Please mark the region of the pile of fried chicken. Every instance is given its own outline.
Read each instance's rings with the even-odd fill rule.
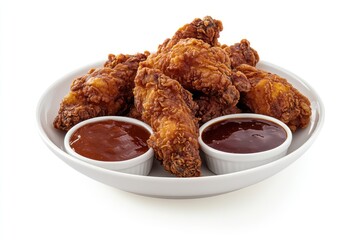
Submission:
[[[211,119],[227,114],[246,112],[252,112],[272,116],[286,123],[294,133],[297,129],[306,127],[309,123],[311,114],[311,108],[309,100],[296,89],[285,79],[277,75],[256,68],[259,58],[257,51],[250,47],[250,43],[245,39],[230,46],[222,45],[217,41],[223,28],[222,22],[208,16],[201,19],[197,18],[177,30],[172,39],[167,39],[159,46],[157,51],[151,54],[147,51],[133,55],[116,55],[110,54],[103,67],[92,69],[86,74],[73,80],[70,91],[61,102],[59,111],[53,123],[55,128],[66,131],[79,122],[93,117],[109,115],[123,115],[140,119],[150,125],[154,132],[148,141],[148,145],[154,149],[157,158],[162,164],[166,170],[178,177],[193,177],[201,175],[201,160],[199,152],[198,136],[199,126]]]

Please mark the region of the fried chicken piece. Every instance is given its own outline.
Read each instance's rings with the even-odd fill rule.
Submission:
[[[212,47],[209,44],[197,39],[191,38],[186,39],[182,39],[167,52],[162,52],[150,55],[147,60],[141,63],[139,67],[146,67],[159,69],[166,75],[180,82],[181,85],[186,89],[190,91],[200,91],[208,95],[215,95],[220,99],[219,101],[226,105],[236,105],[240,96],[239,92],[233,84],[232,80],[232,72],[230,68],[230,59],[222,48],[218,47]]]
[[[259,56],[257,52],[257,51],[250,47],[250,43],[247,39],[242,39],[240,42],[230,46],[224,45],[222,47],[226,52],[229,56],[231,61],[231,68],[233,69],[241,65],[242,64],[247,64],[255,67],[256,65],[259,61]]]
[[[138,68],[139,63],[145,60],[150,54],[150,52],[146,51],[142,54],[143,53],[134,54],[136,55],[131,55],[117,54],[119,55],[110,54],[108,55],[108,59],[104,64],[103,66],[106,67],[113,68],[117,66],[119,64],[123,64],[127,66],[131,69],[133,70]]]
[[[194,100],[197,104],[199,109],[198,110],[195,117],[199,118],[199,125],[201,125],[210,120],[217,117],[230,114],[240,113],[242,111],[236,106],[225,106],[219,102],[217,97],[204,95],[202,95],[195,98],[194,99]]]
[[[233,84],[239,92],[241,95],[241,93],[250,91],[251,87],[250,81],[247,78],[245,74],[240,71],[233,69],[231,75],[231,79]]]
[[[287,124],[292,131],[296,131],[299,128],[304,128],[309,124],[311,115],[311,105],[309,99],[302,94],[285,79],[275,74],[260,70],[245,64],[243,64],[235,68],[244,73],[252,85],[251,90],[243,95],[242,102],[250,108],[253,112],[268,115],[277,118]]]
[[[158,47],[158,53],[170,50],[170,49],[182,39],[193,38],[201,40],[207,43],[211,46],[219,46],[218,39],[223,28],[222,22],[213,18],[209,16],[207,16],[202,19],[198,18],[194,19],[191,23],[185,25],[177,30],[173,37],[170,39],[166,39],[163,44]]]
[[[69,93],[62,100],[58,114],[54,120],[53,124],[55,128],[66,131],[76,124],[87,119],[99,116],[120,114],[128,109],[129,105],[133,100],[133,95],[132,90],[134,86],[134,79],[138,68],[139,62],[143,61],[147,58],[148,54],[146,51],[145,54],[127,55],[121,54],[117,56],[110,54],[108,60],[102,68],[92,69],[86,74],[75,79],[72,83]]]
[[[196,105],[192,100],[192,95],[186,90],[176,81],[164,75],[159,70],[147,68],[143,68],[138,71],[135,81],[134,95],[136,108],[142,115],[142,119],[151,126],[154,132],[148,141],[148,145],[153,148],[157,158],[161,161],[165,169],[178,177],[189,177],[200,176],[201,172],[201,161],[199,153],[198,134],[198,126],[197,119],[191,109],[196,109]]]

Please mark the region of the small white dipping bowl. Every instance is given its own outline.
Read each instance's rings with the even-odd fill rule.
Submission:
[[[145,123],[139,120],[133,118],[117,116],[106,116],[102,117],[97,117],[86,120],[79,123],[72,127],[66,134],[64,140],[64,144],[66,152],[75,157],[85,162],[101,167],[108,169],[131,174],[142,175],[148,175],[151,169],[153,163],[154,153],[153,149],[149,148],[146,152],[136,157],[127,160],[117,161],[107,161],[95,160],[81,155],[74,151],[70,145],[70,139],[74,132],[80,128],[88,124],[102,121],[111,120],[129,123],[142,127],[150,133],[150,135],[153,134],[151,127]],[[101,141],[101,139],[98,140]]]
[[[223,174],[235,172],[248,169],[269,163],[282,157],[285,156],[292,140],[292,133],[288,126],[279,120],[272,117],[259,114],[253,114],[241,113],[239,114],[233,114],[227,115],[210,120],[200,127],[199,132],[199,144],[204,158],[209,169],[216,174]],[[285,141],[278,146],[268,150],[251,153],[232,153],[218,150],[208,145],[204,142],[202,137],[204,130],[214,124],[227,119],[246,119],[263,120],[272,122],[284,129],[287,135]]]

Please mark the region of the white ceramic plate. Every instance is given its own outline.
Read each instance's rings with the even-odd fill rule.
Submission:
[[[204,163],[203,170],[203,176],[195,178],[179,178],[172,176],[163,170],[162,166],[156,160],[149,176],[134,175],[108,170],[86,163],[71,156],[65,152],[63,141],[65,133],[53,128],[52,122],[56,115],[62,98],[68,93],[71,82],[76,77],[84,74],[92,67],[100,66],[102,64],[96,64],[79,69],[61,78],[48,88],[39,101],[37,108],[36,116],[39,130],[42,138],[46,145],[61,159],[66,163],[78,171],[98,181],[122,190],[142,195],[166,198],[193,198],[204,197],[221,194],[237,190],[259,182],[277,173],[292,163],[302,155],[312,144],[319,133],[324,121],[324,105],[314,89],[300,78],[294,74],[282,68],[267,62],[261,61],[256,67],[279,75],[287,79],[295,87],[310,99],[313,112],[310,125],[305,129],[299,130],[294,134],[292,143],[286,156],[273,162],[255,168],[233,173],[221,175],[215,175],[208,170]]]

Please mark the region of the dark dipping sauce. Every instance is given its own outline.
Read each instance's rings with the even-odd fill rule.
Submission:
[[[202,140],[209,146],[218,150],[230,153],[253,153],[265,151],[275,148],[282,144],[287,139],[287,133],[281,126],[273,122],[267,120],[246,118],[243,119],[237,118],[220,121],[215,123],[206,128],[202,133]]]
[[[106,161],[121,161],[130,159],[138,156],[148,151],[147,141],[150,136],[150,134],[145,128],[131,123],[112,120],[106,120],[102,121],[91,123],[85,125],[76,130],[70,138],[70,147],[76,152],[81,155],[95,160]]]

